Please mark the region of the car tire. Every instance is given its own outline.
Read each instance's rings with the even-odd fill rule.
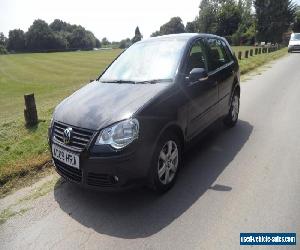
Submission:
[[[226,116],[224,120],[224,122],[225,126],[231,128],[235,126],[238,120],[239,111],[240,105],[240,97],[237,91],[235,91],[233,96],[232,97],[230,105],[229,113]]]
[[[168,191],[172,187],[176,181],[179,169],[181,168],[182,162],[182,146],[180,141],[177,135],[173,133],[165,133],[159,140],[156,147],[152,158],[149,179],[149,187],[153,190],[158,193],[164,193]]]

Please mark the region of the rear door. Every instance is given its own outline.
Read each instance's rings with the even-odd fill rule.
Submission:
[[[231,90],[234,79],[234,62],[233,58],[229,55],[224,43],[221,39],[215,38],[207,38],[208,52],[209,56],[208,57],[208,68],[209,76],[217,83],[218,89],[218,104],[219,114],[223,113],[226,109],[229,103],[230,95]]]

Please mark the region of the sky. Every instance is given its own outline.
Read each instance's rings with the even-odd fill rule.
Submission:
[[[175,0],[150,0],[146,1],[140,0],[105,0],[107,1],[95,0],[74,1],[68,0],[0,0],[0,31],[7,36],[10,29],[19,28],[26,31],[35,19],[43,19],[49,24],[55,19],[59,19],[74,24],[79,24],[94,33],[96,37],[100,39],[106,37],[111,41],[118,41],[128,37],[133,38],[136,26],[139,26],[141,32],[145,38],[149,37],[151,33],[159,29],[160,26],[168,21],[171,17],[180,16],[185,25],[187,21],[192,21],[198,13],[201,0],[187,0],[183,1]]]
[[[0,0],[0,31],[7,36],[10,29],[19,28],[26,31],[35,19],[42,19],[49,23],[56,19],[60,19],[69,23],[81,25],[94,33],[96,37],[100,39],[106,37],[111,41],[118,41],[128,37],[132,39],[136,26],[139,26],[141,32],[145,38],[149,37],[151,33],[159,29],[160,26],[170,20],[171,17],[180,16],[185,24],[195,18],[198,13],[201,0],[143,0],[101,0],[45,0]],[[300,0],[294,1],[300,5]]]

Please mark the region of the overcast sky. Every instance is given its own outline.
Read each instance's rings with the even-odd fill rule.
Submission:
[[[9,30],[17,28],[27,30],[34,20],[40,18],[50,23],[55,19],[59,19],[74,24],[79,24],[91,31],[100,39],[106,37],[111,41],[115,40],[117,41],[129,37],[133,37],[136,26],[139,26],[144,38],[149,37],[151,33],[159,29],[162,24],[168,21],[171,17],[180,16],[185,25],[187,21],[192,21],[198,13],[198,8],[201,0],[150,0],[146,1],[140,0],[110,0],[106,1],[92,0],[77,1],[73,0],[9,0],[0,0],[0,32],[2,32],[7,36]],[[300,4],[300,0],[295,1]]]

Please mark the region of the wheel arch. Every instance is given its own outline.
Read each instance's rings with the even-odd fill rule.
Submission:
[[[167,124],[161,131],[157,137],[155,143],[155,147],[162,136],[167,133],[171,133],[176,135],[179,139],[181,144],[181,147],[184,148],[185,143],[185,139],[183,130],[179,125],[175,123],[170,123],[172,124]]]
[[[231,94],[229,101],[229,106],[230,104],[232,99],[235,92],[237,92],[239,97],[240,97],[241,90],[239,82],[237,78],[235,78],[233,83],[232,90],[230,96]]]

